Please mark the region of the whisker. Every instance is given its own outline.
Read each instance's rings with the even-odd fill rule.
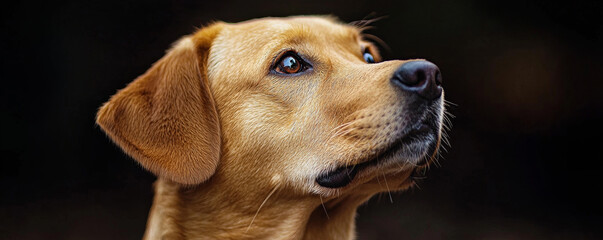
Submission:
[[[374,17],[376,18],[366,19],[374,15],[376,14],[373,12],[372,12],[361,20],[353,21],[347,24],[354,26],[359,27],[357,28],[362,28],[367,26],[382,19],[387,17],[388,16]]]
[[[395,162],[400,169],[400,171],[404,170],[404,166],[402,166],[399,162]]]
[[[434,165],[437,167],[442,167],[441,162],[440,164],[439,159],[440,155],[438,153],[438,157],[434,159]]]
[[[353,123],[355,121],[349,121],[351,122],[347,122],[340,125],[332,129],[330,132],[337,131],[339,131],[339,129],[346,127]]]
[[[326,215],[327,219],[328,219],[330,218],[327,212],[327,210],[325,206],[323,201],[322,196],[318,196],[320,197],[321,204],[324,211]]]
[[[367,30],[373,29],[376,27],[372,26],[365,26],[361,27],[358,27],[358,28],[362,34],[364,34],[363,32]]]
[[[246,232],[249,231],[249,230],[258,214],[260,210],[267,201],[276,191],[280,185],[281,184],[279,184],[274,187],[274,188],[268,195],[261,204],[256,212],[249,225],[247,228]]]
[[[441,138],[443,143],[444,143],[445,146],[439,146],[442,148],[446,151],[447,151],[446,146],[451,146],[451,145],[448,138],[449,136],[445,133],[443,133]]]
[[[448,127],[452,127],[452,125],[451,118],[455,118],[454,117],[450,112],[446,111],[444,111],[443,118],[444,121],[447,126],[448,124]]]
[[[356,128],[352,128],[347,130],[346,130],[343,132],[339,134],[334,135],[329,139],[335,138],[333,137],[345,136],[351,132],[355,130],[356,130]]]
[[[459,105],[457,104],[456,104],[448,100],[444,99],[444,102],[446,106],[453,106],[457,107]]]
[[[348,130],[347,127],[354,123],[356,121],[354,120],[340,125],[332,130],[331,131],[331,132],[335,131],[335,133],[329,137],[329,141],[335,137],[343,135],[342,133]]]
[[[389,199],[390,197],[390,202],[393,203],[393,200],[390,189],[389,188],[385,174],[382,171],[382,176],[383,174],[385,184],[388,191]]]

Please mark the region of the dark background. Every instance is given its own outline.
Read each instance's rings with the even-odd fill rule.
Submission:
[[[360,239],[595,239],[603,237],[603,200],[601,124],[603,120],[602,79],[603,8],[601,1],[527,2],[513,0],[500,2],[463,0],[435,2],[427,1],[249,1],[211,2],[207,1],[135,1],[9,2],[2,5],[0,132],[2,161],[0,185],[0,239],[138,239],[142,236],[151,202],[154,177],[121,152],[94,124],[96,109],[113,94],[148,68],[178,38],[213,20],[236,22],[258,17],[306,14],[333,14],[348,22],[371,16],[389,16],[374,24],[376,28],[368,32],[382,38],[391,48],[385,58],[426,58],[438,64],[443,73],[447,99],[456,104],[449,109],[455,116],[450,134],[451,146],[440,161],[441,167],[431,169],[420,189],[394,195],[392,204],[386,194],[375,198],[359,209],[358,228]]]

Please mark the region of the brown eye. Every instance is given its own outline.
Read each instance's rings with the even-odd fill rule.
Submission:
[[[276,72],[286,74],[293,74],[301,72],[305,70],[307,68],[303,65],[305,64],[303,60],[294,52],[288,52],[283,55],[277,63],[276,67],[274,68]]]

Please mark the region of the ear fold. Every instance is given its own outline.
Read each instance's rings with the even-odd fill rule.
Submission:
[[[112,140],[147,169],[157,175],[182,184],[198,184],[212,176],[219,162],[221,141],[218,117],[206,74],[207,56],[213,40],[223,25],[215,24],[201,30],[193,36],[188,36],[182,39],[144,74],[133,81],[125,88],[119,91],[106,103],[99,110],[96,121]]]

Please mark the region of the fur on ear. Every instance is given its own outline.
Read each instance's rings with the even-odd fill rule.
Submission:
[[[207,78],[206,70],[208,54],[213,40],[222,27],[223,23],[217,23],[199,30],[196,34],[182,38],[157,62],[146,72],[117,93],[98,110],[96,121],[111,139],[144,167],[158,176],[183,184],[197,184],[203,182],[213,175],[219,162],[221,140],[218,116]]]

